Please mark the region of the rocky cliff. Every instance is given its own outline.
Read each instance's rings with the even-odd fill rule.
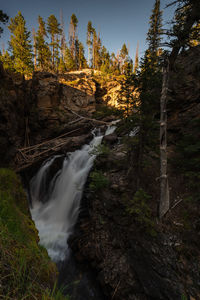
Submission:
[[[96,110],[97,103],[105,101],[108,102],[113,97],[115,97],[115,93],[111,92],[112,96],[107,96],[109,99],[105,98],[107,93],[109,95],[109,90],[113,90],[113,86],[121,86],[117,81],[113,81],[106,88],[98,82],[100,77],[95,77],[90,75],[87,70],[83,72],[72,72],[61,75],[56,75],[45,72],[35,72],[30,80],[26,80],[21,76],[5,72],[1,64],[0,75],[1,80],[0,91],[0,96],[1,100],[0,109],[0,131],[1,133],[0,137],[1,141],[0,159],[2,167],[12,161],[16,155],[16,149],[36,144],[69,131],[77,128],[80,124],[75,121],[79,119],[80,115],[84,117],[90,118]],[[82,127],[81,131],[75,135],[80,135],[87,132],[91,126],[90,121],[86,121]]]

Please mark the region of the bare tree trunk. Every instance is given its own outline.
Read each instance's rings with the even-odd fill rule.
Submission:
[[[168,60],[167,66],[164,67],[163,74],[163,80],[161,97],[160,102],[160,194],[159,213],[159,217],[160,219],[166,214],[169,209],[169,189],[167,171],[167,108],[166,110],[167,102],[167,93],[168,89],[169,73],[169,62]]]
[[[36,29],[32,28],[33,43],[34,53],[34,70],[38,69],[37,68],[37,56],[36,41],[36,35],[35,30]]]

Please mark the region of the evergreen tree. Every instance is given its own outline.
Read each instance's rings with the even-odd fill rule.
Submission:
[[[9,55],[8,51],[4,51],[6,52],[1,55],[0,56],[0,61],[2,61],[4,68],[14,72],[15,71],[14,66],[13,60],[11,56]]]
[[[33,71],[32,52],[31,53],[32,49],[30,38],[30,33],[26,28],[26,23],[24,18],[21,13],[22,12],[18,12],[18,14],[15,18],[11,18],[10,24],[8,27],[11,33],[10,46],[10,47],[12,54],[14,63],[14,67],[16,71],[21,73],[22,74],[28,75]]]
[[[77,60],[78,46],[78,38],[76,34],[78,24],[78,20],[75,14],[72,14],[70,22],[69,39],[69,43],[71,54],[72,57],[75,63],[75,68],[77,68],[77,64],[78,58]]]
[[[192,47],[199,45],[200,45],[200,22],[198,23],[197,24],[193,26],[192,31],[189,38],[189,45]]]
[[[64,61],[64,57],[61,56],[59,61],[58,70],[59,73],[65,73],[67,71],[66,66]]]
[[[121,50],[120,51],[120,68],[122,73],[126,72],[125,71],[125,69],[128,65],[127,61],[128,59],[128,50],[126,45],[125,42],[122,46]]]
[[[51,53],[52,61],[52,69],[53,71],[57,71],[58,66],[59,62],[59,37],[61,33],[60,25],[57,19],[54,15],[50,15],[48,18],[47,23],[47,31],[50,35],[51,37],[51,41],[50,45],[52,49]]]
[[[67,71],[70,71],[75,70],[76,66],[75,62],[72,56],[71,51],[68,47],[66,47],[64,61],[66,68]]]
[[[158,123],[159,125],[160,103],[160,97],[162,81],[161,65],[162,61],[159,50],[160,48],[162,28],[161,29],[162,23],[160,7],[160,0],[155,0],[155,2],[150,19],[150,27],[147,35],[148,47],[142,60],[140,66],[140,73],[136,74],[135,82],[135,86],[138,90],[139,94],[139,104],[138,109],[139,113],[138,124],[140,128],[137,149],[137,157],[134,159],[137,163],[136,167],[138,175],[137,184],[138,189],[140,184],[140,179],[142,175],[144,153],[159,146],[159,130]]]
[[[119,58],[119,54],[115,55],[114,53],[111,53],[111,59],[110,61],[111,65],[110,70],[111,68],[111,73],[114,73],[116,75],[120,75],[120,65]]]
[[[9,18],[5,13],[4,14],[2,10],[0,10],[0,24],[3,23],[4,24],[8,22]],[[1,36],[2,32],[3,34],[3,29],[0,25],[0,38]]]
[[[96,31],[93,27],[93,41],[92,45],[93,51],[93,59],[92,57],[93,67],[95,69],[99,69],[101,64],[101,56],[100,52],[101,48],[101,41],[99,35],[99,33],[97,37]]]
[[[36,41],[37,57],[37,63],[40,70],[45,71],[49,70],[50,68],[51,53],[49,48],[47,42],[45,42],[45,37],[47,37],[47,31],[46,33],[45,23],[42,18],[42,17],[39,16],[38,19],[39,26],[36,37]]]
[[[200,13],[199,12],[200,8],[199,7],[199,3],[192,0],[177,0],[177,8],[175,11],[174,19],[172,22],[173,25],[171,29],[166,32],[167,33],[169,42],[165,44],[173,49],[174,47],[174,54],[177,55],[180,49],[184,50],[188,46],[195,46],[199,44],[200,42],[200,26],[199,17]],[[193,8],[195,6],[196,6],[196,10],[194,13]],[[172,3],[167,6],[173,5],[173,3]],[[179,41],[178,43],[177,41],[177,36]],[[175,43],[176,45],[176,49],[178,50],[175,50]],[[177,54],[175,54],[175,51],[177,51]]]
[[[60,47],[61,51],[62,61],[64,61],[65,50],[66,46],[66,39],[64,29],[64,23],[62,9],[61,11],[60,17],[61,23],[61,36]]]
[[[132,66],[129,62],[125,71],[124,78],[121,82],[121,87],[118,98],[118,101],[121,107],[124,112],[123,115],[126,119],[133,115],[133,113],[136,108],[136,98],[133,91],[134,83],[134,79],[132,71]]]
[[[77,42],[79,43],[78,50],[79,48],[78,57],[78,63],[79,69],[82,69],[87,68],[87,61],[84,54],[84,49],[83,44],[79,41]]]
[[[135,75],[137,71],[139,66],[139,55],[138,57],[139,53],[138,55],[139,49],[139,43],[137,43],[136,53],[135,58],[134,71],[133,72]]]
[[[36,40],[36,35],[35,30],[36,29],[32,28],[33,43],[33,50],[34,56],[33,54],[34,60],[34,70],[36,70],[37,66],[36,62],[37,60],[37,55]]]
[[[90,68],[92,64],[91,59],[92,61],[92,40],[93,30],[92,23],[93,22],[89,21],[87,27],[87,40],[86,42],[88,46],[88,65]]]
[[[110,55],[106,48],[105,47],[104,45],[101,49],[100,57],[101,61],[101,65],[100,70],[105,73],[109,73],[110,71]]]
[[[159,48],[161,43],[162,25],[162,12],[160,9],[160,0],[155,0],[154,7],[152,11],[152,16],[151,14],[149,25],[150,23],[150,27],[147,35],[148,47],[150,57],[148,58],[152,60],[151,66],[152,64],[157,62]]]

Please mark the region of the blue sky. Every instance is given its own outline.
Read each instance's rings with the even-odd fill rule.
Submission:
[[[49,15],[54,14],[60,20],[60,12],[62,8],[65,27],[65,33],[68,37],[68,31],[71,14],[75,13],[78,19],[78,34],[79,38],[85,45],[86,37],[86,30],[88,21],[91,20],[97,32],[100,31],[102,42],[109,51],[117,53],[117,51],[121,49],[123,43],[126,43],[129,48],[129,54],[134,59],[137,43],[138,40],[139,44],[139,51],[140,57],[143,55],[146,47],[145,39],[149,26],[149,19],[154,4],[154,0],[70,0],[8,0],[0,0],[0,8],[11,17],[15,16],[20,9],[26,21],[29,31],[34,27],[37,31],[37,21],[38,15],[41,15],[46,21]],[[173,14],[173,8],[169,8],[164,11],[163,20],[164,26],[166,22],[170,20]],[[10,35],[9,31],[4,25],[4,32],[0,40],[1,46],[2,49],[2,41],[5,45],[7,49],[7,41]],[[161,0],[161,8],[163,9],[171,0]]]

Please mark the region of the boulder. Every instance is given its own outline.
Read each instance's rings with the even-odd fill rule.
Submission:
[[[111,145],[115,144],[118,140],[118,138],[116,134],[114,133],[104,136],[103,141],[103,143],[110,145]]]

